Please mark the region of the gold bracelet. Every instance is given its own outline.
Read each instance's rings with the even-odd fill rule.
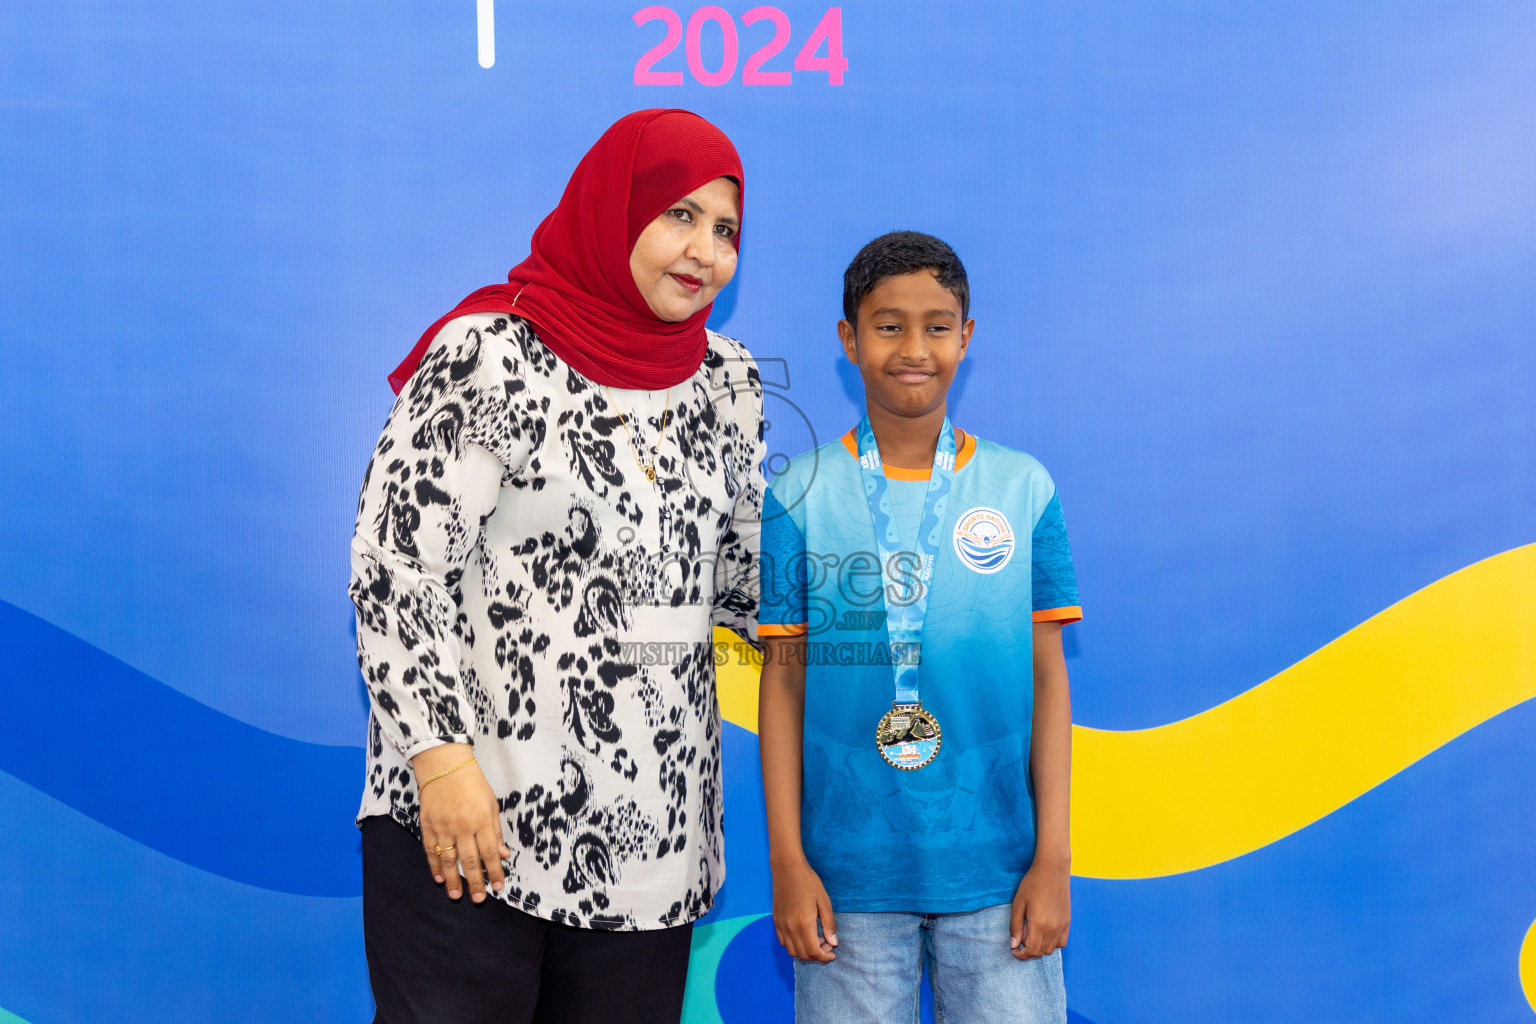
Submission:
[[[450,768],[432,775],[425,779],[418,782],[417,786],[418,794],[424,789],[427,784],[438,779],[451,774],[478,762],[476,756],[471,758]]]

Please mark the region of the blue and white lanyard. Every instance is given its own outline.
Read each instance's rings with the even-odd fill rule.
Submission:
[[[863,485],[871,513],[882,572],[882,598],[886,606],[886,622],[891,648],[896,704],[919,704],[918,670],[920,663],[920,643],[930,590],[930,585],[945,520],[947,502],[952,486],[956,462],[956,444],[949,419],[944,420],[938,440],[915,545],[918,558],[917,587],[911,587],[911,577],[902,577],[898,572],[902,544],[894,518],[882,461],[868,416],[862,417],[857,432],[857,447]],[[909,591],[893,604],[892,595],[903,593]]]

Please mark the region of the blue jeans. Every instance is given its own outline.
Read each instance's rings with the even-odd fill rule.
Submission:
[[[1065,1024],[1066,1002],[1060,951],[1029,961],[1015,960],[1009,947],[1010,904],[968,912],[931,914],[897,912],[836,914],[837,957],[828,963],[798,961],[794,962],[796,1024],[916,1024],[919,1020],[920,982],[925,963],[929,969],[937,1024]]]

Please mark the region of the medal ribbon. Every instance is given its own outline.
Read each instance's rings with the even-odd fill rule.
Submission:
[[[945,520],[947,502],[952,486],[956,462],[956,445],[950,421],[945,417],[939,436],[915,544],[918,560],[916,593],[910,593],[911,577],[901,578],[897,573],[903,548],[893,513],[882,461],[868,416],[862,417],[856,434],[862,480],[872,519],[882,574],[882,599],[886,608],[886,625],[890,640],[896,704],[919,704],[918,670],[920,665],[920,643],[934,567]],[[890,595],[905,591],[905,597],[893,602]]]

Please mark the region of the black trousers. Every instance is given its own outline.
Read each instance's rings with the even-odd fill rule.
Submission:
[[[476,906],[466,895],[455,902],[433,880],[419,841],[411,832],[386,816],[365,818],[362,827],[364,935],[377,1024],[676,1024],[681,1018],[692,925],[637,932],[604,932],[559,925],[514,909],[493,896]]]

